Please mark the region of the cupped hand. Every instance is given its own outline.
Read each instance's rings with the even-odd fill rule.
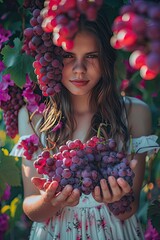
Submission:
[[[71,206],[71,207],[76,205],[79,203],[80,193],[78,189],[73,189],[71,185],[66,185],[62,191],[57,193],[58,186],[58,182],[56,181],[54,181],[50,182],[43,178],[39,178],[35,177],[33,179],[32,177],[32,182],[40,191],[45,202],[49,202],[55,207],[59,207],[63,208],[67,206]]]
[[[116,179],[115,177],[111,176],[109,176],[108,179],[108,184],[106,180],[107,179],[101,179],[100,183],[100,187],[98,186],[96,186],[92,194],[94,198],[97,202],[111,203],[117,201],[118,201],[125,195],[131,191],[131,188],[129,184],[122,178],[120,178]]]
[[[96,186],[92,194],[94,198],[97,202],[112,203],[116,201],[118,201],[125,195],[129,193],[132,189],[128,182],[124,180],[124,179],[120,177],[116,179],[114,176],[109,176],[108,179],[108,184],[106,180],[107,179],[101,179],[100,184],[100,186]],[[133,171],[134,170],[136,166],[137,162],[137,160],[133,159],[132,161],[131,159],[130,166]]]

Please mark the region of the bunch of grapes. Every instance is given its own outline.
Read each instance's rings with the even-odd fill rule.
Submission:
[[[141,0],[142,1],[135,1],[130,5],[125,5],[120,9],[120,14],[114,21],[113,26],[113,30],[114,34],[111,39],[111,44],[114,48],[118,49],[122,49],[131,52],[129,60],[131,66],[136,69],[140,70],[140,74],[143,79],[148,80],[155,78],[160,72],[160,4],[158,3]]]
[[[133,183],[134,174],[131,168],[124,152],[120,152],[116,151],[116,142],[112,139],[107,140],[95,136],[83,144],[79,139],[72,141],[71,140],[67,141],[65,145],[60,146],[58,152],[52,155],[50,153],[48,150],[44,150],[38,157],[34,163],[35,169],[36,167],[38,173],[47,175],[50,182],[54,180],[58,181],[59,185],[57,191],[57,192],[61,191],[67,184],[71,184],[74,190],[76,188],[80,190],[80,193],[89,194],[94,190],[95,186],[100,186],[100,180],[104,178],[108,182],[108,177],[112,175],[116,178],[123,177],[132,187]],[[133,200],[133,194],[128,194],[119,201],[114,204],[110,203],[109,206],[110,210],[116,215],[124,212],[124,208],[130,211],[130,205]],[[116,203],[118,204],[118,209]]]
[[[1,92],[2,96],[0,96],[0,107],[3,111],[3,117],[6,127],[6,132],[9,137],[14,138],[18,133],[18,113],[20,108],[25,104],[22,94],[22,89],[21,89],[17,86],[14,83],[10,78],[10,76],[8,73],[7,75],[3,75],[2,80],[2,81],[0,84]],[[3,96],[4,94],[5,96],[5,97]]]
[[[29,55],[33,56],[35,59],[33,66],[35,69],[34,71],[37,76],[37,78],[41,91],[42,89],[42,94],[45,96],[50,96],[55,94],[61,90],[61,74],[63,66],[62,63],[62,58],[63,50],[53,44],[51,34],[49,33],[44,32],[41,26],[42,24],[43,19],[41,15],[40,14],[40,9],[37,8],[33,10],[33,15],[30,21],[31,27],[25,29],[24,32],[24,38],[23,51],[24,51]]]
[[[23,154],[27,160],[31,160],[33,158],[33,154],[38,150],[39,142],[39,137],[36,135],[34,134],[29,137],[23,140],[20,140],[22,141],[18,144],[18,148],[21,149],[23,149]]]
[[[96,19],[97,13],[103,2],[103,0],[96,0],[92,1],[86,0],[76,0],[54,1],[49,0],[51,1],[46,0],[44,4],[44,8],[41,12],[41,16],[42,14],[43,18],[42,26],[45,32],[48,32],[53,33],[53,41],[55,45],[63,47],[64,50],[68,50],[72,49],[73,45],[73,38],[75,34],[78,30],[78,23],[80,15],[82,14],[86,15],[86,16],[89,21],[93,21]]]
[[[42,8],[42,1],[25,1],[24,6],[26,7],[30,7],[32,12],[32,17],[30,20],[31,27],[26,28],[24,31],[24,41],[22,49],[27,54],[33,56],[35,59],[33,66],[35,70],[34,71],[37,76],[38,83],[42,92],[43,96],[52,96],[59,92],[60,92],[62,86],[61,83],[63,64],[63,57],[64,51],[62,47],[66,50],[73,48],[73,37],[78,30],[78,23],[80,14],[87,14],[87,18],[90,20],[95,20],[98,10],[102,4],[102,1],[98,1],[96,0],[91,2],[87,0],[78,1],[72,0],[74,1],[45,1]]]
[[[24,8],[28,8],[32,11],[37,8],[38,8],[42,9],[44,4],[44,0],[24,0],[23,2],[23,6]]]

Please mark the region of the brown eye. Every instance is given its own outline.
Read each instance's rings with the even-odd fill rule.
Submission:
[[[91,59],[95,58],[98,58],[98,54],[91,54],[86,56],[88,57],[86,58],[93,58]]]
[[[68,54],[64,54],[63,57],[64,58],[72,58],[74,56],[72,54],[66,53]]]

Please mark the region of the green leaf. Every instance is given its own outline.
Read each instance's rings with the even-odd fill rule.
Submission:
[[[115,66],[115,68],[116,76],[119,82],[120,80],[120,82],[125,79],[126,79],[126,68],[124,63],[124,59],[122,55],[119,53],[118,52],[116,61]]]
[[[10,67],[5,70],[5,73],[9,73],[10,74],[13,81],[20,87],[21,87],[25,84],[26,80],[26,74],[31,72],[32,68],[32,63],[33,61],[31,57],[24,54],[22,54],[18,56],[17,57],[14,65]]]
[[[124,5],[123,0],[118,0],[120,1],[115,0],[109,1],[111,0],[105,0],[105,3],[110,6],[113,7],[119,7],[123,5],[123,3]]]
[[[14,41],[14,47],[12,48],[8,46],[5,46],[2,51],[3,59],[6,68],[4,72],[5,74],[8,73],[11,75],[11,78],[15,83],[17,85],[20,87],[22,87],[26,81],[26,74],[30,74],[31,72],[33,75],[33,66],[32,68],[33,59],[32,57],[21,52],[22,44],[22,43],[19,38],[16,38]]]
[[[11,186],[21,186],[21,178],[20,169],[16,166],[16,162],[14,157],[9,156],[5,156],[2,150],[0,148],[0,189],[3,189],[5,184],[7,183]]]
[[[1,183],[0,181],[0,197],[2,197],[4,193],[6,186],[5,182],[3,182],[3,179]]]
[[[17,1],[21,7],[22,5],[23,7],[24,0],[17,0]]]
[[[159,225],[160,221],[160,201],[158,200],[154,200],[151,204],[148,209],[148,216],[151,220],[151,222],[154,228],[156,228],[156,229],[160,234],[160,223]]]
[[[19,54],[22,47],[22,43],[19,38],[15,38],[14,41],[14,46],[12,49],[10,46],[6,45],[2,50],[2,52],[1,52],[4,57],[3,56],[3,61],[6,67],[10,67],[14,65],[16,61],[16,59]]]

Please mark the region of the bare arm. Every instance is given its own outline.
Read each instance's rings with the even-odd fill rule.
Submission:
[[[132,104],[128,117],[128,126],[131,134],[133,138],[137,138],[142,136],[146,136],[150,134],[151,134],[151,114],[149,109],[147,105],[140,101],[136,99],[132,98]],[[117,201],[118,201],[126,194],[130,192],[131,188],[127,182],[120,178],[116,180],[114,177],[109,177],[109,179],[108,180],[112,190],[112,192],[111,193],[106,182],[102,180],[101,185],[102,190],[103,192],[103,196],[100,195],[100,190],[97,186],[95,189],[94,194],[95,199],[100,202],[102,201],[106,203],[111,203]],[[135,154],[133,158],[137,160],[136,166],[134,162],[131,162],[132,168],[135,174],[135,176],[132,189],[135,197],[135,201],[131,204],[132,210],[129,212],[124,213],[126,214],[120,214],[116,217],[122,220],[125,220],[132,216],[137,211],[139,204],[139,198],[142,185],[144,176],[145,166],[145,161],[146,153],[142,153],[144,154]],[[131,156],[127,157],[131,160]]]
[[[58,211],[67,205],[72,206],[77,204],[79,200],[79,191],[77,190],[71,191],[73,190],[71,186],[66,186],[60,194],[56,195],[56,191],[58,184],[57,182],[53,182],[45,187],[45,189],[41,190],[43,187],[42,181],[42,176],[38,174],[33,164],[33,160],[29,161],[23,158],[22,163],[22,174],[24,190],[24,196],[23,209],[26,215],[33,221],[41,222],[46,220],[51,217],[55,216]],[[23,107],[19,113],[19,132],[20,136],[25,135],[33,134],[34,132],[30,124],[28,116],[28,111]],[[39,120],[41,116],[35,116],[33,120],[33,125]]]

